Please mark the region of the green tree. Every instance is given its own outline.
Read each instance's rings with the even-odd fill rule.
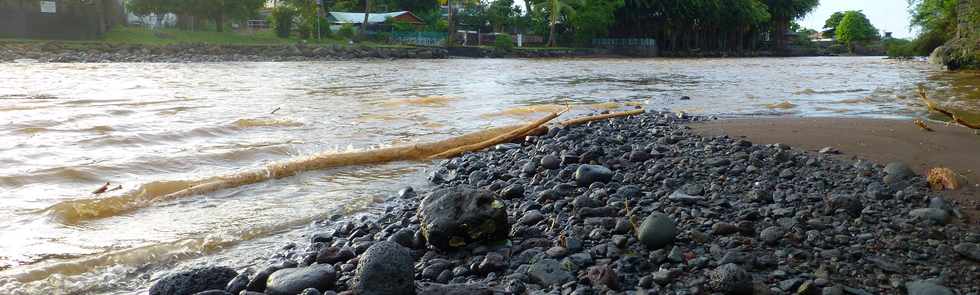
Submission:
[[[825,37],[830,36],[834,36],[837,28],[844,16],[844,12],[834,12],[825,22],[823,34]]]
[[[819,0],[766,0],[766,4],[769,10],[772,20],[773,31],[775,35],[776,50],[785,50],[787,43],[786,36],[788,32],[790,24],[793,20],[799,19],[804,17],[815,9],[819,4]]]
[[[556,46],[557,34],[557,25],[562,15],[569,17],[576,14],[575,7],[580,5],[581,0],[531,0],[534,6],[539,8],[546,12],[548,16],[549,32],[549,38],[547,46],[552,47]]]
[[[131,0],[127,3],[127,7],[135,14],[140,15],[144,15],[152,13],[157,14],[163,14],[170,13],[195,16],[211,20],[215,25],[217,31],[223,32],[225,22],[228,18],[233,19],[242,20],[256,16],[258,9],[264,6],[266,2],[265,0]]]
[[[575,38],[578,43],[582,45],[589,44],[593,38],[604,37],[608,34],[608,29],[615,21],[615,12],[625,4],[625,0],[585,0],[578,3],[579,7],[574,9],[579,12],[574,14],[569,18],[570,26],[575,33]]]
[[[497,0],[490,3],[490,4],[487,10],[487,17],[495,32],[503,32],[506,28],[515,24],[516,17],[520,14],[521,10],[515,5],[514,0]]]
[[[854,53],[854,48],[857,43],[865,43],[879,38],[878,30],[873,26],[865,15],[860,11],[847,11],[836,29],[836,37],[838,41],[848,47],[849,52]]]
[[[911,19],[911,23],[913,27],[918,27],[921,31],[920,35],[914,42],[915,51],[920,55],[927,55],[935,49],[954,37],[957,31],[958,17],[959,19],[957,8],[958,0],[909,0]]]

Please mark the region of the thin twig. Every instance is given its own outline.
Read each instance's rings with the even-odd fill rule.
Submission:
[[[280,107],[278,107],[274,109],[270,114],[274,114],[282,108]]]

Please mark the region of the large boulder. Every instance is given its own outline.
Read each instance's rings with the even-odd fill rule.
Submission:
[[[337,279],[337,273],[333,266],[328,264],[316,264],[311,266],[302,268],[290,268],[278,270],[269,276],[265,293],[271,295],[289,295],[298,294],[308,288],[314,288],[320,291],[324,291],[332,289]]]
[[[383,241],[374,244],[364,252],[360,258],[355,274],[355,282],[353,288],[355,294],[364,295],[388,295],[415,294],[413,256],[409,250],[396,243],[388,241]]]
[[[159,280],[150,287],[149,295],[179,295],[192,294],[205,291],[214,290],[221,290],[225,289],[226,284],[239,274],[232,269],[225,267],[205,267],[190,270],[169,275]]]
[[[479,190],[466,186],[461,186],[434,191],[422,200],[417,213],[420,221],[423,234],[430,245],[442,250],[448,250],[458,248],[474,242],[502,240],[507,238],[510,228],[504,203],[494,198],[491,192],[483,190]]]
[[[652,249],[660,249],[672,243],[677,234],[676,227],[673,220],[668,215],[657,212],[652,213],[644,220],[639,229],[638,237],[639,241],[649,248]]]

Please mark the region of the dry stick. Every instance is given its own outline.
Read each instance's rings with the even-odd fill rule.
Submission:
[[[561,122],[560,121],[560,125],[565,126],[570,126],[584,124],[589,122],[603,120],[612,118],[632,116],[642,114],[646,111],[641,109],[623,112],[606,114],[573,119]]]
[[[929,110],[935,111],[943,114],[953,119],[957,123],[963,126],[973,129],[980,129],[980,124],[976,124],[965,121],[960,118],[953,113],[947,110],[941,109],[934,104],[928,97],[924,87],[920,86],[918,93],[920,97],[926,104]]]
[[[567,111],[568,109],[562,111],[557,113],[552,113],[521,128],[496,137],[486,141],[458,147],[432,156],[428,159],[452,158],[460,155],[466,152],[478,151],[491,146],[513,140],[513,138],[519,137],[537,129],[541,126],[556,118]]]

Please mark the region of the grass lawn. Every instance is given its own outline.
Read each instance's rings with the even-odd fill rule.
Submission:
[[[152,30],[140,27],[117,27],[107,33],[103,40],[112,43],[129,43],[138,44],[161,45],[184,43],[200,43],[234,45],[269,45],[288,44],[300,42],[299,38],[293,37],[286,39],[278,38],[273,31],[268,30],[253,32],[236,32],[228,31],[224,32],[208,31],[187,31],[175,29],[168,29]],[[328,44],[346,44],[346,41],[337,39],[324,39],[322,40],[308,40],[309,43]]]

